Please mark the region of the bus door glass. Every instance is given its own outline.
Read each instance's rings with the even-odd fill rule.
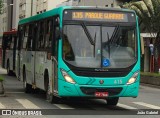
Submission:
[[[36,34],[33,29],[34,29],[35,24],[31,23],[29,26],[28,37],[27,42],[27,46],[26,46],[27,48],[27,52],[30,57],[26,57],[29,59],[29,64],[28,62],[29,68],[29,70],[31,74],[30,73],[32,80],[31,81],[34,85],[35,83],[35,51],[33,43],[34,42],[33,39],[35,34]]]
[[[13,42],[13,70],[15,70],[15,66],[16,54],[16,48],[17,40],[17,36],[15,34],[12,38]]]
[[[52,60],[53,64],[52,69],[53,67],[52,71],[53,69],[53,75],[52,75],[54,79],[53,82],[54,82],[53,86],[54,84],[53,90],[54,88],[54,92],[58,92],[58,43],[60,36],[59,21],[59,17],[55,17],[54,20],[54,39],[52,43],[53,44],[52,47],[53,45],[52,52]]]
[[[20,53],[21,55],[20,50],[22,47],[21,45],[24,31],[23,32],[23,27],[21,26],[19,26],[17,34],[17,41],[16,54],[16,65],[15,63],[16,67],[16,74],[17,78],[21,79],[20,78],[20,61],[21,63],[20,58]]]

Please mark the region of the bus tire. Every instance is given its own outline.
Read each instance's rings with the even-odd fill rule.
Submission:
[[[24,67],[23,72],[23,85],[25,93],[31,93],[32,91],[32,86],[31,85],[27,83],[26,78],[26,72]]]
[[[10,69],[10,64],[8,59],[7,64],[7,74],[8,76],[12,76],[12,71]]]
[[[110,98],[106,99],[107,103],[107,105],[109,105],[116,106],[119,100],[119,97],[114,97],[116,98]]]
[[[58,98],[55,96],[50,92],[49,79],[48,73],[45,73],[44,79],[45,83],[46,96],[46,100],[50,103],[58,103]]]

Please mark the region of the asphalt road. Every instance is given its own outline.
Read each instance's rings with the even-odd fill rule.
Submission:
[[[17,80],[16,77],[7,76],[5,70],[0,69],[0,75],[4,77],[5,79],[4,83],[6,96],[4,97],[0,97],[0,109],[20,109],[18,110],[24,109],[22,110],[29,109],[48,109],[41,112],[51,114],[53,115],[38,116],[38,118],[44,117],[47,118],[53,118],[53,116],[59,118],[66,117],[71,118],[76,116],[77,117],[84,117],[84,116],[88,118],[99,117],[103,118],[110,117],[119,118],[120,116],[118,115],[123,114],[123,118],[128,118],[128,116],[132,118],[139,117],[143,117],[147,118],[153,117],[158,118],[160,115],[139,115],[135,115],[139,112],[144,111],[146,114],[146,111],[154,111],[156,112],[158,108],[159,110],[159,114],[160,114],[160,89],[151,87],[144,86],[140,85],[140,92],[138,97],[136,98],[120,98],[118,105],[114,107],[112,106],[107,106],[104,100],[86,100],[82,99],[66,100],[65,101],[61,100],[58,104],[52,104],[46,101],[45,98],[45,94],[42,92],[38,93],[40,94],[34,93],[28,94],[24,93],[23,87],[23,83]],[[22,118],[27,116],[17,116],[15,117],[17,118]],[[8,116],[0,116],[1,117],[8,118]],[[33,118],[36,116],[28,116]],[[11,118],[16,116],[9,116]],[[109,115],[106,114],[111,114]]]

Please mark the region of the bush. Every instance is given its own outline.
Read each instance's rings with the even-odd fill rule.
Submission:
[[[4,80],[2,76],[0,76],[0,82]]]

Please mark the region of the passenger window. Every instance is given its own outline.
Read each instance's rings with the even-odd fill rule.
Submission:
[[[14,36],[11,36],[11,44],[10,48],[13,49],[14,48],[14,44],[15,38]]]
[[[50,49],[52,44],[53,36],[53,21],[54,20],[51,19],[47,20],[47,24],[45,36],[45,42],[46,40],[45,44],[45,48],[47,49]]]
[[[29,26],[28,36],[27,43],[27,50],[32,50],[33,38],[32,34],[33,30],[33,26],[35,25],[31,24]]]
[[[29,31],[29,26],[27,26],[23,29],[25,29],[24,33],[23,42],[23,49],[26,49],[27,47],[27,42]]]
[[[43,21],[44,22],[40,22],[39,27],[39,31],[38,35],[39,33],[38,42],[38,47],[39,49],[43,49],[45,44],[45,40],[44,36],[45,30],[45,22]]]
[[[24,34],[23,31],[23,27],[21,26],[20,25],[18,29],[17,42],[17,48],[19,51],[21,47],[22,49],[21,44],[22,42],[23,44],[23,38]]]
[[[12,39],[10,35],[5,37],[6,42],[5,46],[6,44],[6,49],[10,49],[11,47]]]

